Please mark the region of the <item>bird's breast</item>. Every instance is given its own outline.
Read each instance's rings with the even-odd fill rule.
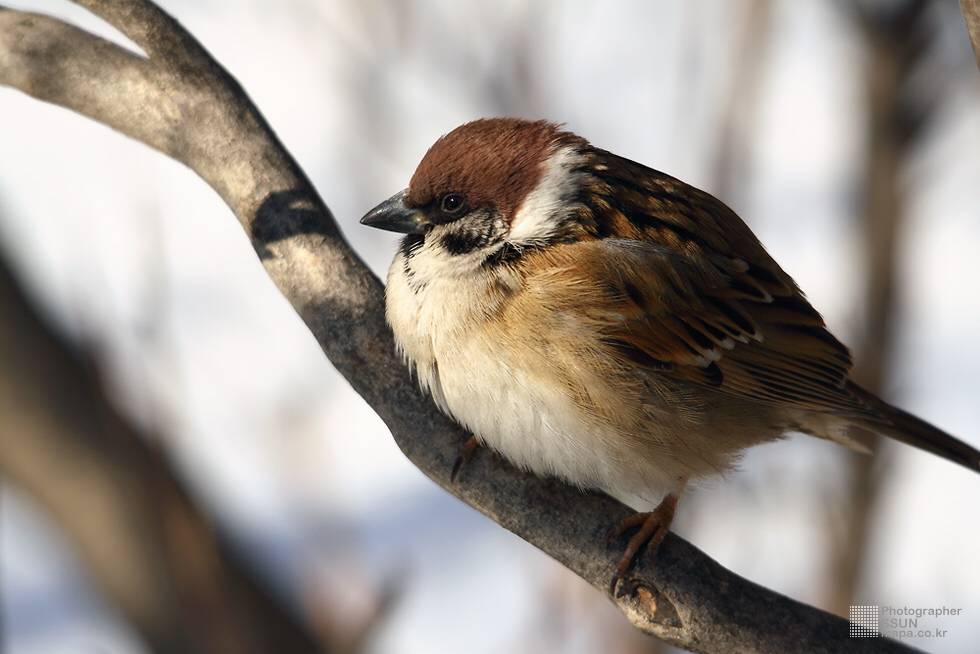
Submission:
[[[506,328],[494,319],[494,303],[501,301],[492,284],[457,279],[445,282],[431,281],[422,288],[413,288],[397,258],[390,271],[386,293],[387,315],[399,349],[416,372],[421,386],[430,392],[437,405],[482,441],[516,465],[544,476],[557,476],[580,487],[601,489],[615,494],[620,485],[650,485],[653,479],[648,466],[639,466],[637,458],[627,451],[622,424],[600,418],[583,403],[582,393],[569,390],[590,385],[597,394],[602,380],[582,378],[582,366],[564,364],[558,347],[532,328]]]

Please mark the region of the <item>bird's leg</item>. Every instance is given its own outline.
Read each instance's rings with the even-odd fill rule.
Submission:
[[[614,595],[618,583],[623,580],[628,570],[635,560],[640,549],[646,546],[646,552],[655,553],[668,531],[674,516],[679,494],[671,493],[666,495],[653,511],[636,513],[625,518],[610,532],[609,542],[617,539],[630,529],[640,527],[628,541],[625,551],[620,559],[610,584],[610,593]]]
[[[450,479],[451,483],[455,483],[459,473],[462,467],[471,460],[475,452],[479,446],[479,441],[476,436],[471,436],[464,444],[461,449],[459,454],[456,459],[453,466]]]

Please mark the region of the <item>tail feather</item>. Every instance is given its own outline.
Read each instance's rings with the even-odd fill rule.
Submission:
[[[858,426],[898,441],[932,453],[976,472],[980,472],[980,451],[927,422],[889,404],[867,391],[850,382],[848,390],[882,420],[864,419],[856,422]]]

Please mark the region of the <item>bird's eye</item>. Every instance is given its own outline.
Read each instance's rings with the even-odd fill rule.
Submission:
[[[464,197],[458,193],[450,193],[444,196],[443,196],[440,202],[440,207],[443,212],[447,214],[455,214],[462,210],[465,204]]]

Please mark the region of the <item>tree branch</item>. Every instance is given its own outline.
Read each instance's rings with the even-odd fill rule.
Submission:
[[[86,0],[78,2],[113,24],[149,54],[149,60],[49,17],[0,9],[0,82],[93,118],[186,164],[215,189],[237,216],[271,278],[304,321],[331,362],[386,423],[404,454],[437,484],[548,554],[604,593],[620,552],[604,544],[609,525],[632,511],[604,495],[582,493],[558,482],[523,473],[485,452],[468,465],[460,484],[450,485],[449,472],[465,434],[425,399],[396,355],[392,338],[384,319],[382,286],[345,242],[329,210],[241,88],[178,23],[150,3],[140,0]],[[846,621],[761,587],[735,575],[680,538],[670,535],[656,555],[656,566],[644,562],[634,574],[639,589],[633,596],[612,599],[636,627],[671,643],[697,652],[908,652],[912,649],[887,639],[849,639]]]
[[[95,367],[66,344],[64,338],[51,331],[32,306],[4,260],[0,259],[0,428],[0,472],[49,511],[76,546],[98,586],[142,636],[149,649],[158,654],[201,654],[232,651],[247,654],[282,651],[308,654],[344,651],[341,634],[315,635],[264,589],[185,491],[163,451],[114,408],[104,393]]]
[[[960,6],[966,25],[976,58],[978,68],[980,68],[980,0],[960,0]]]

